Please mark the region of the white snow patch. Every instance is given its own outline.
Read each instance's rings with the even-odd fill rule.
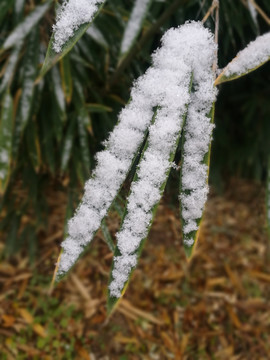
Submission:
[[[154,62],[158,67],[151,68],[147,73],[147,77],[143,77],[138,81],[146,90],[145,99],[151,95],[155,98],[159,107],[157,111],[155,121],[149,128],[148,146],[140,163],[137,173],[137,179],[132,185],[127,207],[127,213],[121,229],[117,235],[117,245],[121,254],[114,263],[114,269],[112,273],[113,280],[109,286],[111,296],[120,297],[124,286],[132,269],[136,266],[135,255],[142,241],[147,235],[151,222],[153,209],[160,199],[161,195],[161,187],[166,179],[167,173],[172,166],[171,157],[177,147],[177,140],[180,135],[187,103],[197,102],[193,106],[193,117],[187,123],[186,129],[191,128],[188,133],[190,138],[197,134],[196,140],[199,146],[199,150],[192,153],[198,159],[195,164],[200,170],[198,175],[194,174],[195,170],[192,166],[192,182],[196,189],[193,198],[185,199],[188,212],[184,215],[189,215],[191,219],[187,229],[195,229],[193,221],[194,207],[193,203],[197,201],[205,203],[207,191],[205,181],[201,181],[199,189],[197,183],[198,177],[205,176],[205,168],[200,164],[201,158],[207,150],[211,134],[212,126],[208,127],[209,119],[201,124],[201,131],[193,130],[193,125],[197,126],[200,121],[205,119],[204,113],[209,111],[215,98],[215,90],[213,90],[213,83],[212,66],[214,59],[216,47],[214,43],[212,34],[199,23],[192,22],[175,29],[169,30],[162,39],[162,47],[153,56]],[[195,93],[192,97],[189,92],[190,79],[193,72]],[[186,183],[189,187],[190,176],[187,175]],[[194,123],[196,114],[199,119]],[[199,141],[201,135],[203,144]],[[195,214],[200,215],[201,211]]]
[[[270,56],[270,32],[265,34],[258,37],[253,41],[249,43],[247,47],[238,53],[236,58],[229,63],[226,67],[224,72],[225,76],[229,77],[234,74],[239,75],[244,74],[253,69],[257,67],[268,60],[269,60]]]
[[[57,15],[56,23],[53,27],[54,35],[54,39],[53,48],[57,53],[61,52],[63,45],[73,36],[75,31],[83,24],[88,23],[92,21],[99,7],[105,0],[64,0],[62,5]]]

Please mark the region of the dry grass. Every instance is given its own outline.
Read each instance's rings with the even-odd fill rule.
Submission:
[[[0,309],[0,359],[74,359],[109,360],[166,359],[201,360],[205,359],[228,360],[269,360],[270,348],[270,268],[266,258],[268,240],[264,228],[264,204],[263,191],[259,185],[242,181],[232,181],[225,196],[212,195],[209,200],[197,251],[192,261],[187,263],[181,243],[177,209],[171,210],[166,204],[161,204],[140,262],[124,298],[110,319],[106,319],[106,289],[112,257],[104,242],[98,240],[102,235],[98,234],[88,254],[77,265],[66,280],[62,281],[49,295],[49,286],[58,254],[61,239],[65,196],[60,192],[49,197],[52,215],[48,230],[40,236],[41,253],[34,266],[30,266],[28,258],[20,254],[0,264]],[[114,233],[119,221],[116,215],[110,219],[110,230]]]

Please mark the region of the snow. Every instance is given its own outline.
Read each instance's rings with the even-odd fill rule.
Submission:
[[[112,272],[112,281],[109,286],[110,296],[119,298],[130,273],[137,263],[136,253],[143,239],[147,237],[153,214],[153,210],[161,198],[162,193],[161,189],[165,182],[172,164],[173,156],[175,152],[183,123],[183,117],[186,112],[186,105],[192,106],[193,112],[191,111],[187,120],[186,132],[190,139],[187,143],[186,155],[189,163],[194,156],[196,168],[191,171],[187,166],[183,167],[186,178],[186,188],[195,187],[194,195],[183,199],[186,207],[186,221],[193,221],[194,215],[201,217],[202,208],[206,200],[207,190],[205,178],[198,183],[198,179],[205,176],[207,168],[201,164],[204,154],[208,149],[212,128],[209,124],[209,120],[204,114],[210,111],[212,103],[215,99],[215,91],[213,85],[212,65],[214,60],[216,47],[211,34],[198,23],[188,23],[177,29],[170,30],[163,36],[162,47],[154,55],[154,67],[147,72],[151,79],[141,79],[149,97],[151,93],[159,107],[156,114],[155,122],[149,127],[148,146],[137,171],[137,180],[132,184],[127,206],[127,213],[121,229],[117,235],[117,245],[121,255],[115,257],[114,268]],[[194,76],[194,86],[196,90],[194,94],[190,96],[189,87],[192,72]],[[194,137],[199,149],[188,146]],[[194,205],[196,201],[201,205],[199,211],[195,212]],[[189,231],[188,226],[184,230]]]
[[[141,28],[141,25],[144,19],[149,3],[153,0],[135,0],[134,6],[127,24],[125,30],[121,46],[121,54],[123,54],[127,52],[132,45],[132,44]]]
[[[270,57],[270,32],[265,34],[258,37],[253,41],[249,43],[247,47],[238,53],[236,58],[227,65],[224,71],[224,75],[227,77],[234,75],[239,75],[244,74],[266,62]]]
[[[97,164],[92,177],[86,182],[84,196],[73,218],[68,222],[67,237],[62,244],[63,250],[58,269],[58,277],[69,270],[84,249],[90,242],[116,196],[130,169],[134,158],[145,137],[146,131],[149,130],[147,146],[137,171],[137,180],[133,182],[127,205],[127,213],[121,229],[117,235],[117,244],[120,254],[115,257],[110,287],[110,296],[119,297],[132,269],[136,266],[137,259],[136,253],[143,239],[147,236],[152,219],[153,209],[160,200],[162,189],[171,167],[183,124],[183,119],[189,103],[192,107],[186,125],[187,144],[191,144],[192,135],[198,144],[195,150],[191,145],[187,145],[187,156],[192,157],[201,170],[197,176],[192,162],[187,162],[187,172],[186,187],[190,187],[189,180],[195,188],[194,195],[184,200],[186,221],[193,220],[201,215],[201,209],[206,199],[207,187],[204,182],[195,183],[198,177],[204,176],[205,169],[201,162],[202,156],[207,150],[212,128],[205,116],[215,98],[213,86],[212,64],[214,60],[216,48],[212,34],[199,23],[190,22],[178,28],[169,30],[162,38],[162,46],[154,53],[152,66],[134,83],[131,93],[131,100],[119,115],[119,122],[105,143],[106,149],[96,155]],[[195,92],[191,95],[189,89],[193,73]],[[196,200],[201,205],[196,213]]]
[[[54,39],[53,48],[57,53],[61,52],[63,45],[73,36],[75,31],[83,24],[90,23],[93,19],[100,6],[106,0],[64,0],[64,1],[57,15],[56,23],[53,27],[54,35]]]

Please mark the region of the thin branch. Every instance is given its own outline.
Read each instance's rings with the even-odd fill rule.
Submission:
[[[257,11],[266,22],[269,26],[270,24],[270,19],[266,14],[258,5],[254,0],[250,0],[253,5]]]

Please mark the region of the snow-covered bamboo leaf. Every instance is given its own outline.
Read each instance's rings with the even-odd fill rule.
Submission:
[[[2,107],[0,125],[0,193],[4,192],[8,183],[10,173],[11,157],[12,142],[13,130],[13,101],[11,95],[7,92],[4,97],[2,101]]]
[[[180,179],[180,211],[181,217],[184,248],[187,258],[191,257],[194,251],[199,235],[201,221],[208,191],[208,183],[211,148],[211,141],[214,119],[214,103],[208,114],[204,115],[194,109],[191,102],[186,124],[185,125],[182,138],[182,163]],[[211,97],[213,99],[213,91]],[[210,89],[208,89],[210,95]]]
[[[67,103],[70,103],[72,97],[73,85],[72,77],[71,72],[70,61],[69,56],[67,56],[62,59],[61,58],[60,65],[61,76],[62,88],[64,93],[64,97],[65,97]]]
[[[106,0],[82,0],[78,1],[74,0],[70,0],[64,2],[57,15],[56,23],[53,28],[53,33],[50,40],[45,60],[39,77],[43,77],[48,70],[58,61],[66,55],[73,47],[87,30],[98,14],[101,10],[105,1]]]
[[[171,119],[166,121],[166,117],[159,116],[162,111],[160,108],[156,114],[156,120],[150,129],[149,137],[145,145],[137,171],[134,177],[127,205],[122,222],[121,229],[117,236],[117,242],[112,265],[109,283],[109,291],[107,301],[107,310],[110,314],[117,304],[120,298],[124,294],[143,249],[147,237],[154,219],[158,204],[163,194],[181,135],[181,119]],[[160,146],[161,137],[165,140],[163,146]],[[161,127],[164,126],[162,135]]]
[[[151,4],[152,0],[135,0],[134,5],[132,10],[128,21],[126,25],[122,41],[120,51],[120,57],[119,62],[123,61],[123,58],[129,51],[135,42],[142,28],[143,22],[147,15],[148,10]]]
[[[25,39],[28,34],[29,34],[42,18],[48,10],[52,2],[52,0],[47,0],[45,3],[35,7],[35,8],[30,14],[26,16],[22,22],[17,26],[7,38],[4,43],[1,49],[1,52],[5,50],[18,44]]]
[[[104,239],[108,246],[111,251],[114,252],[115,248],[115,246],[109,230],[104,218],[104,220],[101,223],[101,228],[104,238]]]
[[[249,43],[247,47],[238,53],[236,57],[225,67],[215,81],[215,85],[218,85],[224,82],[231,81],[241,77],[255,70],[261,66],[265,63],[270,59],[270,32],[265,34],[258,37],[253,41]]]
[[[134,158],[143,141],[146,132],[149,127],[149,145],[140,164],[138,172],[138,180],[132,186],[128,207],[128,213],[123,224],[122,230],[118,236],[118,247],[121,253],[129,254],[127,264],[119,258],[115,259],[115,268],[112,274],[113,280],[110,285],[110,296],[117,298],[121,293],[122,286],[128,278],[129,271],[135,266],[137,256],[132,256],[131,251],[135,251],[146,234],[152,218],[152,210],[160,198],[163,189],[162,184],[166,182],[167,174],[171,166],[170,155],[174,153],[186,108],[190,100],[189,85],[191,75],[195,67],[198,78],[203,78],[206,65],[209,61],[213,61],[216,48],[212,34],[199,23],[192,22],[176,29],[170,29],[164,36],[162,40],[162,47],[153,54],[153,65],[136,81],[131,93],[131,100],[120,115],[120,120],[106,143],[106,149],[97,154],[97,166],[91,179],[86,182],[84,195],[74,217],[68,223],[68,236],[62,244],[63,251],[57,274],[59,280],[74,264],[90,242],[115,198],[131,167]],[[123,264],[124,268],[123,276],[120,280],[115,278]],[[151,125],[153,110],[158,107],[155,123]],[[131,232],[130,237],[126,243],[125,231]],[[132,222],[129,218],[136,214],[136,221]]]

